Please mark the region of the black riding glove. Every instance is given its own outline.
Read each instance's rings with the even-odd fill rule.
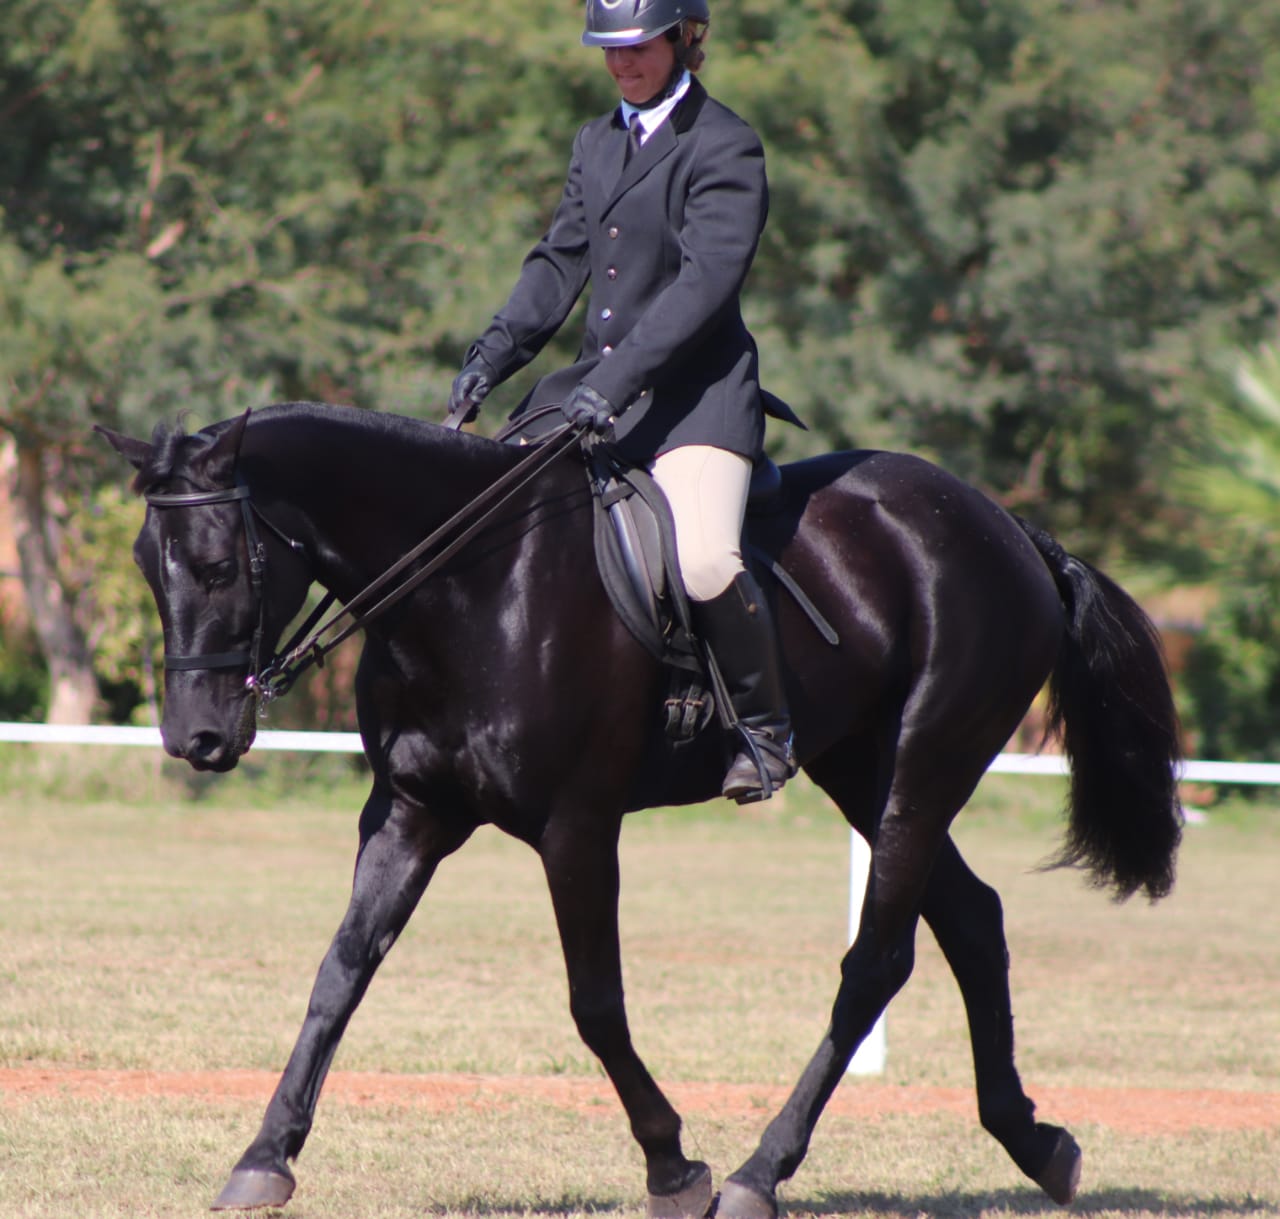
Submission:
[[[593,431],[598,435],[607,435],[613,424],[615,413],[614,406],[602,395],[584,383],[580,383],[560,406],[560,410],[571,424]]]
[[[494,372],[482,358],[478,356],[468,361],[454,379],[448,405],[450,414],[465,406],[469,408],[462,420],[463,424],[471,421],[477,416],[480,405],[492,389],[496,380]]]

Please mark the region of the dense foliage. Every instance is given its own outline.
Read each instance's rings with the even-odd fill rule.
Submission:
[[[1274,757],[1280,737],[1280,529],[1280,343],[1224,359],[1200,414],[1199,461],[1185,463],[1177,484],[1200,510],[1200,539],[1205,551],[1213,554],[1217,571],[1216,600],[1188,662],[1186,681],[1190,710],[1204,752],[1213,756],[1265,760]]]
[[[1215,579],[1214,556],[1187,539],[1212,518],[1174,494],[1171,473],[1197,445],[1210,370],[1225,350],[1273,337],[1280,298],[1280,244],[1274,240],[1280,168],[1280,7],[1268,0],[913,0],[724,0],[715,6],[706,84],[760,129],[768,149],[774,208],[749,289],[749,318],[762,344],[765,380],[808,418],[814,431],[773,437],[783,455],[858,443],[914,448],[936,458],[1095,559],[1161,560],[1173,578]],[[142,433],[188,409],[201,423],[265,401],[310,397],[437,418],[463,350],[502,299],[557,198],[575,126],[613,101],[598,55],[578,46],[579,6],[566,0],[435,5],[404,1],[275,0],[271,3],[0,0],[0,437],[23,458],[16,500],[26,529],[23,568],[46,663],[75,670],[78,636],[102,676],[146,686],[127,613],[98,605],[113,581],[84,580],[66,546],[105,510],[98,488],[121,475],[87,430],[97,420]],[[514,401],[520,384],[501,391],[482,428]],[[539,367],[573,352],[573,325]]]

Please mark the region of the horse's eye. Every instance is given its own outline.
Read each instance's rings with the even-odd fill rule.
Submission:
[[[215,562],[203,565],[198,569],[196,574],[204,587],[208,590],[212,590],[227,587],[233,582],[236,572],[235,559],[227,558]]]

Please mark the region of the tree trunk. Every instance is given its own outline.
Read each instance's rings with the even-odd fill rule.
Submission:
[[[24,448],[11,438],[0,445],[0,474],[8,482],[21,577],[35,634],[48,668],[50,683],[47,722],[51,724],[89,724],[99,697],[87,640],[75,620],[71,595],[62,582],[58,562],[58,525],[52,486],[46,477],[44,462],[47,453],[37,448]]]

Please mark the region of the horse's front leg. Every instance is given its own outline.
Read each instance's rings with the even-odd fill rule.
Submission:
[[[680,1142],[681,1120],[644,1065],[631,1042],[624,1002],[618,926],[619,875],[617,853],[620,818],[580,818],[570,825],[553,818],[539,847],[550,890],[567,967],[571,1013],[583,1041],[599,1058],[619,1096],[646,1161],[649,1215],[658,1219],[698,1219],[707,1213],[713,1195],[711,1172],[705,1163],[685,1159]]]
[[[416,906],[438,863],[466,840],[471,830],[447,825],[418,808],[402,806],[376,787],[364,808],[360,823],[360,843],[349,907],[319,969],[299,1037],[268,1107],[259,1133],[242,1156],[213,1206],[213,1210],[277,1207],[288,1201],[296,1184],[287,1162],[298,1156],[311,1127],[320,1090],[343,1033],[374,974]]]

